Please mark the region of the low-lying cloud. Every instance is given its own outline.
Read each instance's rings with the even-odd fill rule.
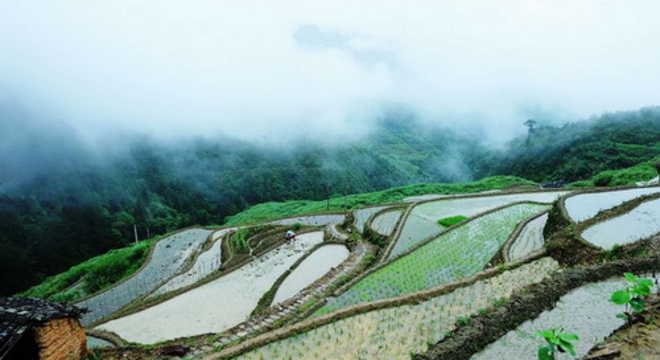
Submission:
[[[59,1],[6,1],[0,5],[0,96],[30,103],[37,102],[91,140],[119,132],[143,132],[165,137],[221,134],[250,140],[341,139],[366,134],[375,118],[383,114],[382,104],[407,104],[426,121],[480,131],[496,142],[524,132],[523,120],[541,115],[545,120],[563,122],[597,113],[658,104],[660,76],[660,24],[657,20],[660,4],[653,0],[629,2],[596,0],[434,1],[293,1],[289,0],[224,2],[205,1],[132,1],[92,2],[79,0]]]

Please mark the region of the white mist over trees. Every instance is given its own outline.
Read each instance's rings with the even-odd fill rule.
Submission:
[[[551,113],[562,122],[607,111],[633,109],[657,104],[660,55],[657,44],[659,3],[652,0],[630,2],[590,0],[580,1],[383,1],[249,1],[234,2],[118,1],[99,3],[76,0],[54,2],[44,1],[2,1],[0,7],[0,93],[31,103],[40,103],[85,136],[96,140],[111,132],[150,133],[161,136],[222,134],[240,139],[290,141],[306,138],[340,140],[369,132],[383,102],[403,103],[413,108],[425,121],[482,129],[483,135],[496,142],[524,133],[520,119],[539,118],[540,113]]]

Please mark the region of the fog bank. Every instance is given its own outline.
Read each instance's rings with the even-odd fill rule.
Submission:
[[[368,132],[386,103],[407,104],[426,121],[482,132],[487,138],[497,142],[525,132],[522,122],[528,118],[564,122],[599,113],[658,104],[660,48],[654,45],[660,40],[660,3],[656,1],[551,0],[469,1],[291,1],[287,0],[224,2],[131,1],[93,2],[79,0],[47,1],[5,1],[0,4],[0,96],[37,102],[91,142],[110,134],[149,133],[165,138],[186,135],[223,135],[244,139],[290,141],[300,139],[333,140],[359,137]]]

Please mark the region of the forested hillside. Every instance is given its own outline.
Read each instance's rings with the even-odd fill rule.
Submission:
[[[133,225],[137,225],[140,239],[192,225],[223,224],[225,217],[262,202],[298,199],[324,199],[332,196],[386,189],[393,186],[432,181],[469,180],[469,160],[478,143],[445,129],[424,129],[408,113],[394,113],[379,122],[374,132],[360,141],[333,145],[320,145],[302,141],[293,146],[276,148],[223,138],[199,138],[177,143],[167,143],[138,137],[126,145],[127,151],[114,149],[110,155],[88,151],[66,127],[40,124],[38,120],[16,111],[5,114],[7,132],[0,136],[4,141],[1,167],[6,170],[0,177],[0,295],[11,294],[93,256],[127,244],[133,240]],[[27,154],[20,160],[10,154]]]
[[[636,111],[612,113],[577,122],[570,122],[560,127],[544,125],[534,127],[529,136],[516,139],[510,143],[505,151],[493,153],[490,162],[493,166],[482,168],[486,171],[478,175],[495,174],[515,175],[538,181],[562,180],[569,182],[587,179],[599,172],[606,170],[626,168],[660,155],[660,107],[652,107]]]
[[[0,295],[14,293],[40,281],[46,276],[61,272],[86,259],[132,242],[134,224],[141,239],[192,225],[222,224],[227,217],[258,203],[299,199],[319,200],[340,195],[373,191],[414,183],[466,181],[496,174],[515,175],[537,181],[557,180],[572,181],[587,179],[603,170],[625,168],[660,155],[660,108],[649,108],[638,111],[617,113],[558,126],[538,124],[528,136],[515,139],[502,151],[489,150],[477,139],[456,133],[446,128],[423,125],[409,112],[392,112],[378,121],[371,134],[357,141],[328,145],[301,141],[292,146],[270,146],[217,137],[208,137],[169,143],[139,136],[104,152],[89,150],[70,130],[58,123],[44,123],[19,111],[3,111],[3,132],[0,136],[0,165],[4,171],[0,175]]]

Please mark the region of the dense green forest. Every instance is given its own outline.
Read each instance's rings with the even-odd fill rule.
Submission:
[[[660,107],[631,112],[611,114],[558,126],[540,124],[527,136],[515,139],[501,151],[490,150],[478,139],[443,128],[423,125],[408,111],[391,112],[379,121],[371,134],[357,141],[331,145],[322,145],[304,141],[289,147],[257,144],[224,138],[201,138],[169,143],[139,136],[104,152],[89,150],[66,126],[41,124],[39,119],[15,110],[0,112],[4,131],[0,136],[0,165],[5,170],[0,175],[0,295],[13,294],[41,281],[46,276],[59,273],[84,260],[132,242],[134,224],[141,239],[191,225],[221,224],[230,216],[258,203],[299,199],[320,200],[339,195],[380,190],[412,183],[465,181],[494,174],[516,175],[538,181],[557,180],[573,181],[586,179],[603,170],[627,167],[660,155]]]
[[[493,166],[480,168],[486,171],[479,172],[479,176],[498,174],[514,175],[540,182],[558,180],[569,182],[585,180],[602,171],[626,168],[650,159],[660,154],[660,107],[651,107],[637,111],[610,113],[582,121],[566,123],[562,126],[541,125],[532,129],[528,136],[513,140],[504,151],[491,153],[489,161]]]

